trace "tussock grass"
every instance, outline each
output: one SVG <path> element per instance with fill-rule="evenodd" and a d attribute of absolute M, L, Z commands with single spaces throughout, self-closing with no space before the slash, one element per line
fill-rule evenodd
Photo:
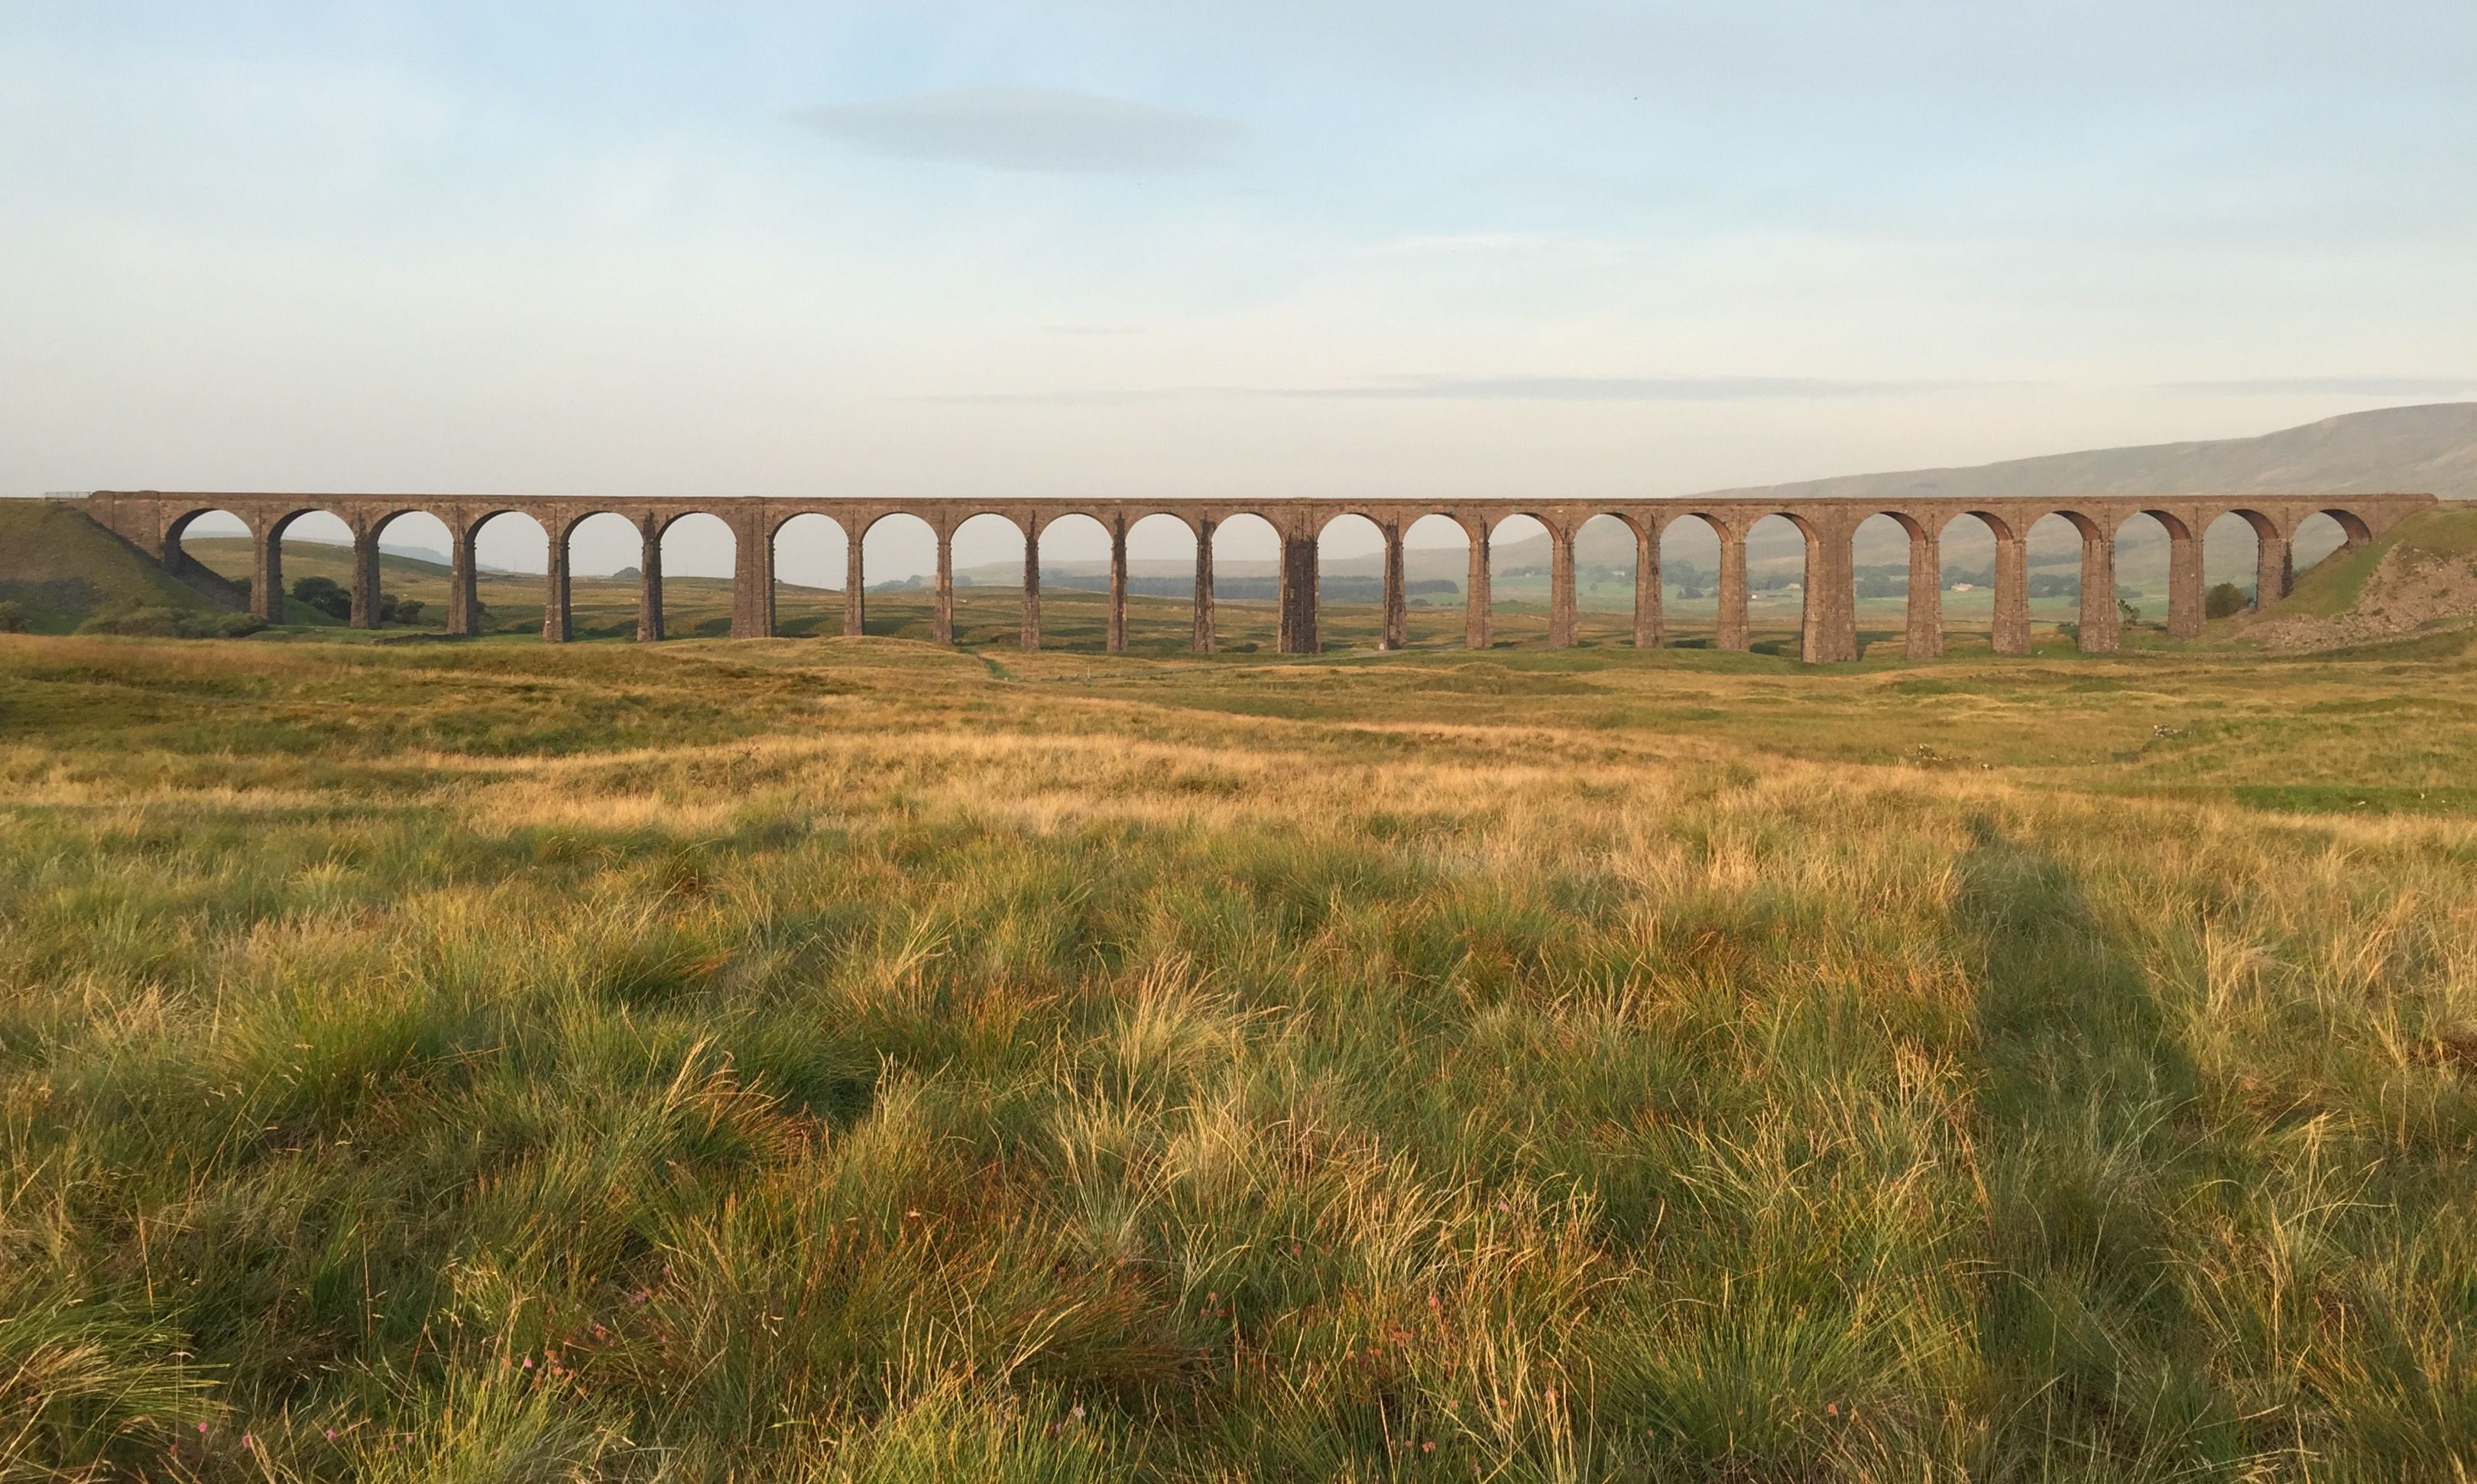
<path fill-rule="evenodd" d="M 2448 789 L 2477 756 L 2461 655 L 1961 661 L 1811 675 L 1756 655 L 1444 655 L 1296 662 L 950 655 L 884 639 L 603 648 L 163 645 L 0 639 L 0 1472 L 11 1477 L 993 1479 L 2383 1479 L 2457 1477 L 2476 1447 L 2477 827 Z"/>

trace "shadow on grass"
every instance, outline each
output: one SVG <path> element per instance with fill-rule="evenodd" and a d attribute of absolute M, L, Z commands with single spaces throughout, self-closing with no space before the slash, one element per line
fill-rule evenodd
<path fill-rule="evenodd" d="M 1982 820 L 1977 846 L 1964 857 L 1959 922 L 1978 959 L 1977 1017 L 1985 1067 L 1979 1135 L 1989 1212 L 1988 1278 L 1979 1333 L 1987 1395 L 1984 1477 L 2129 1479 L 2231 1477 L 2260 1445 L 2214 1377 L 2178 1281 L 2170 1227 L 2173 1214 L 2208 1178 L 2196 1106 L 2199 1077 L 2131 952 L 2095 918 L 2073 873 L 2033 845 L 2004 838 Z"/>

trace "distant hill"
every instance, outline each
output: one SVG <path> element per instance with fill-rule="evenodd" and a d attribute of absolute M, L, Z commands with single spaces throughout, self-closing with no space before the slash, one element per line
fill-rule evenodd
<path fill-rule="evenodd" d="M 1990 498 L 1998 496 L 2166 495 L 2202 492 L 2403 491 L 2432 493 L 2446 499 L 2477 499 L 2477 403 L 2454 403 L 2351 413 L 2255 437 L 2139 446 L 2044 456 L 1967 467 L 1889 472 L 1709 492 L 1712 499 L 1903 498 Z M 1632 560 L 1627 536 L 1602 529 L 1590 544 L 1578 543 L 1578 561 L 1618 563 Z M 1749 542 L 1750 563 L 1793 559 L 1801 548 L 1793 533 L 1776 532 Z M 1544 535 L 1500 547 L 1497 558 L 1509 565 L 1545 564 L 1549 549 Z M 1860 563 L 1901 561 L 1906 545 L 1889 533 L 1858 550 Z M 2139 526 L 2124 537 L 2128 551 L 2164 539 Z"/>
<path fill-rule="evenodd" d="M 2477 403 L 2455 403 L 2355 412 L 2254 437 L 2139 446 L 2043 456 L 1967 467 L 1898 471 L 1705 492 L 1701 499 L 1952 498 L 2059 495 L 2166 495 L 2200 492 L 2424 491 L 2449 499 L 2477 499 Z M 1613 521 L 1588 527 L 1576 546 L 1580 565 L 1632 568 L 1632 536 Z M 1794 532 L 1776 523 L 1749 538 L 1749 564 L 1757 573 L 1800 561 L 1802 546 Z M 1411 579 L 1461 581 L 1465 558 L 1461 548 L 1412 548 L 1405 562 Z M 1545 536 L 1498 542 L 1492 554 L 1499 574 L 1547 567 L 1550 550 Z M 1991 542 L 1971 524 L 1948 535 L 1944 555 L 1948 564 L 1983 565 L 1991 560 Z M 1907 545 L 1895 531 L 1862 534 L 1855 558 L 1864 565 L 1905 561 Z M 2055 565 L 2077 558 L 2077 537 L 2057 535 L 2034 543 L 2033 560 Z M 1381 555 L 1328 559 L 1322 569 L 1327 576 L 1381 576 Z M 1009 584 L 1019 581 L 1019 567 L 996 562 L 970 571 L 971 581 Z M 2164 536 L 2137 525 L 2121 540 L 2127 557 L 2164 543 Z M 1220 562 L 1216 571 L 1238 579 L 1271 578 L 1272 562 Z M 1134 575 L 1170 577 L 1186 572 L 1184 564 L 1136 562 Z M 1064 562 L 1059 571 L 1091 577 L 1107 570 L 1100 562 Z M 2229 574 L 2249 573 L 2249 554 Z M 2323 554 L 2310 547 L 2298 556 L 2308 562 Z"/>

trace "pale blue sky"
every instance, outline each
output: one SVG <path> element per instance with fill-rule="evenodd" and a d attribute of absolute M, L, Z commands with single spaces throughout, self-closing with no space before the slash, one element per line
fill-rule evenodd
<path fill-rule="evenodd" d="M 761 493 L 1652 493 L 2179 437 L 2244 434 L 2359 408 L 2477 394 L 2477 8 L 2449 3 L 1879 4 L 1253 3 L 177 6 L 17 0 L 0 27 L 0 492 L 132 485 Z"/>

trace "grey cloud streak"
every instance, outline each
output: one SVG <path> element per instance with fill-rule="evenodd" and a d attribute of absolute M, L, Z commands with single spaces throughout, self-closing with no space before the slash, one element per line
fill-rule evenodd
<path fill-rule="evenodd" d="M 793 115 L 805 126 L 855 148 L 897 159 L 967 164 L 1001 170 L 1085 174 L 1121 174 L 1204 169 L 1227 163 L 1249 136 L 1242 124 L 1212 115 L 1059 89 L 1024 87 L 990 87 L 929 92 L 895 99 L 811 108 Z"/>

